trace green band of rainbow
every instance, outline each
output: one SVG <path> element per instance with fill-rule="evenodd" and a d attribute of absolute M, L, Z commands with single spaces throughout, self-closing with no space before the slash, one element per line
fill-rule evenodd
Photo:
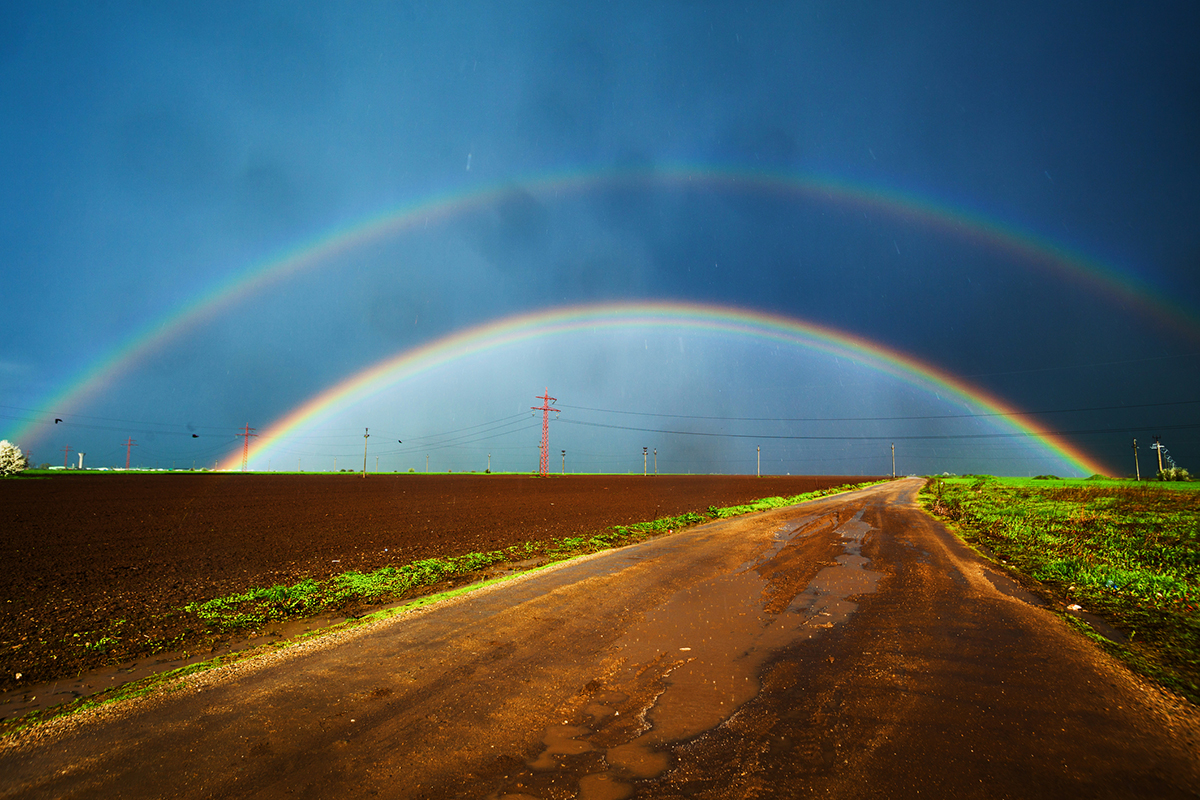
<path fill-rule="evenodd" d="M 577 331 L 637 327 L 680 327 L 701 332 L 717 332 L 810 349 L 844 357 L 922 388 L 998 414 L 1014 414 L 1017 410 L 984 391 L 916 358 L 852 334 L 781 316 L 723 306 L 680 303 L 627 303 L 572 306 L 509 317 L 473 327 L 387 358 L 316 395 L 264 429 L 250 449 L 251 458 L 260 460 L 270 455 L 272 448 L 300 430 L 315 428 L 346 407 L 369 398 L 405 380 L 460 359 L 516 343 Z M 1000 417 L 996 423 L 1031 438 L 1085 476 L 1104 470 L 1079 448 L 1020 416 Z M 241 467 L 241 453 L 230 456 L 220 467 L 232 471 Z"/>

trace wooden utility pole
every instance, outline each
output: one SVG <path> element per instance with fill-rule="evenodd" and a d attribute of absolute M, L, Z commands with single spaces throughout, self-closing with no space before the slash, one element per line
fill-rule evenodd
<path fill-rule="evenodd" d="M 654 468 L 655 472 L 654 473 L 656 477 L 658 476 L 657 461 L 657 448 L 654 448 Z"/>
<path fill-rule="evenodd" d="M 756 476 L 761 478 L 761 446 L 757 446 L 756 449 L 757 464 L 756 469 Z"/>
<path fill-rule="evenodd" d="M 365 478 L 367 474 L 367 441 L 369 437 L 369 429 L 364 427 L 364 460 L 362 476 Z"/>
<path fill-rule="evenodd" d="M 1135 458 L 1135 472 L 1136 480 L 1140 481 L 1140 464 L 1138 459 L 1137 450 L 1137 441 L 1134 437 L 1132 447 Z"/>
<path fill-rule="evenodd" d="M 1154 448 L 1157 452 L 1158 456 L 1158 468 L 1160 474 L 1163 470 L 1162 453 L 1162 448 L 1159 436 L 1154 436 Z"/>
<path fill-rule="evenodd" d="M 892 477 L 894 479 L 896 478 L 895 455 L 895 446 L 893 442 L 891 445 Z"/>
<path fill-rule="evenodd" d="M 647 474 L 647 461 L 648 447 L 643 446 L 643 475 L 646 476 Z"/>

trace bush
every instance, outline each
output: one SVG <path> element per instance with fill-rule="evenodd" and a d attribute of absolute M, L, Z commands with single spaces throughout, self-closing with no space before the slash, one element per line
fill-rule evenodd
<path fill-rule="evenodd" d="M 17 446 L 6 440 L 0 440 L 0 476 L 6 476 L 18 474 L 26 470 L 29 466 L 27 458 Z"/>
<path fill-rule="evenodd" d="M 1186 469 L 1174 466 L 1159 471 L 1156 478 L 1161 481 L 1191 481 L 1190 473 Z"/>
<path fill-rule="evenodd" d="M 1057 476 L 1048 474 L 1046 475 L 1042 475 L 1034 476 L 1033 480 L 1062 480 Z"/>

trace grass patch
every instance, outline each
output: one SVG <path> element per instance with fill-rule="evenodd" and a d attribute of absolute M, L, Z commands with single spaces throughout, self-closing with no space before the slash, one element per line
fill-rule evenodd
<path fill-rule="evenodd" d="M 923 503 L 933 513 L 954 523 L 965 540 L 983 545 L 1015 571 L 1037 581 L 1068 603 L 1077 603 L 1129 635 L 1127 643 L 1104 643 L 1134 669 L 1200 704 L 1200 511 L 1200 484 L 1139 482 L 1098 479 L 999 479 L 985 475 L 929 480 L 922 494 Z"/>

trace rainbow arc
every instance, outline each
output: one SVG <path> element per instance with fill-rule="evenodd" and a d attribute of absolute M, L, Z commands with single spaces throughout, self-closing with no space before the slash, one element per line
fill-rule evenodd
<path fill-rule="evenodd" d="M 492 321 L 395 354 L 322 391 L 265 428 L 261 438 L 251 446 L 250 461 L 265 461 L 276 447 L 285 446 L 289 436 L 317 429 L 347 407 L 364 402 L 424 373 L 452 365 L 457 361 L 517 344 L 580 331 L 598 332 L 635 328 L 668 328 L 745 337 L 758 342 L 809 349 L 851 360 L 870 370 L 882 372 L 926 391 L 1000 416 L 995 424 L 1032 440 L 1083 476 L 1103 471 L 1102 467 L 1078 447 L 1019 415 L 1019 411 L 986 391 L 914 357 L 856 335 L 786 317 L 724 306 L 681 303 L 617 303 L 574 306 L 540 311 Z M 238 469 L 241 462 L 236 453 L 221 464 L 221 469 Z"/>

